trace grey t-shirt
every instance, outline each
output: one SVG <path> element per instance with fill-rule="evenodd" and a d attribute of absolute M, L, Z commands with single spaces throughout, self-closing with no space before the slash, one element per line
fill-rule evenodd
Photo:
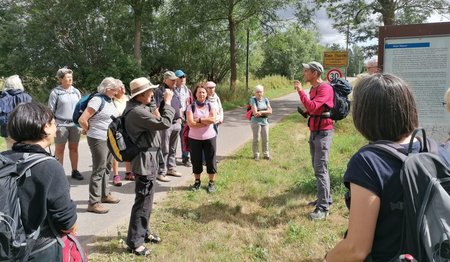
<path fill-rule="evenodd" d="M 56 122 L 58 126 L 74 126 L 74 123 L 72 122 L 72 118 L 75 107 L 77 103 L 81 97 L 79 90 L 72 86 L 66 89 L 65 90 L 62 86 L 58 86 L 52 90 L 49 96 L 48 105 L 50 109 L 51 109 L 55 116 Z"/>
<path fill-rule="evenodd" d="M 93 138 L 101 140 L 107 140 L 107 130 L 109 125 L 112 121 L 111 116 L 117 117 L 119 114 L 111 99 L 105 99 L 104 97 L 94 96 L 88 103 L 87 107 L 94 109 L 97 113 L 89 119 L 89 129 L 86 136 Z M 104 101 L 104 106 L 101 111 L 97 112 L 101 105 L 103 99 Z"/>

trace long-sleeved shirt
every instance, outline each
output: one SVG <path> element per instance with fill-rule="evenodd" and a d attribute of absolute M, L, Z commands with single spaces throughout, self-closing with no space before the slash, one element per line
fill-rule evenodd
<path fill-rule="evenodd" d="M 301 101 L 305 107 L 310 117 L 308 125 L 311 131 L 330 130 L 334 129 L 333 120 L 330 118 L 320 117 L 320 115 L 328 109 L 334 107 L 334 92 L 332 86 L 327 83 L 323 82 L 318 86 L 311 88 L 309 93 L 310 97 L 302 90 L 298 92 Z"/>

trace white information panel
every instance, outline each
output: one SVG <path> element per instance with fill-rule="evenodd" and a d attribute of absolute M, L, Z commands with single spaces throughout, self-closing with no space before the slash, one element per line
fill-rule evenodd
<path fill-rule="evenodd" d="M 391 38 L 385 39 L 384 54 L 384 72 L 395 74 L 408 82 L 412 89 L 416 100 L 418 104 L 419 118 L 419 124 L 427 130 L 427 134 L 441 142 L 447 138 L 450 130 L 450 114 L 446 110 L 443 103 L 446 90 L 450 87 L 450 35 L 442 36 L 413 37 L 403 38 Z"/>

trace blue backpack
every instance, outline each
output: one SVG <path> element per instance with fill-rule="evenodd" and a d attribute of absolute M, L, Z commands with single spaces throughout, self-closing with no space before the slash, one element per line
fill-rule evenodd
<path fill-rule="evenodd" d="M 105 100 L 104 95 L 97 93 L 91 93 L 91 94 L 83 96 L 77 103 L 74 110 L 72 118 L 74 123 L 78 126 L 80 126 L 79 123 L 79 119 L 82 114 L 87 107 L 88 104 L 91 99 L 96 96 L 101 98 L 101 104 L 100 106 L 94 115 L 95 115 L 103 109 L 105 104 Z"/>

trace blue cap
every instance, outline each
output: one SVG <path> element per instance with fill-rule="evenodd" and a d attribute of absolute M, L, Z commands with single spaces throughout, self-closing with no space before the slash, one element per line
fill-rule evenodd
<path fill-rule="evenodd" d="M 176 70 L 175 73 L 176 77 L 180 78 L 181 77 L 185 76 L 185 73 L 181 70 Z"/>

